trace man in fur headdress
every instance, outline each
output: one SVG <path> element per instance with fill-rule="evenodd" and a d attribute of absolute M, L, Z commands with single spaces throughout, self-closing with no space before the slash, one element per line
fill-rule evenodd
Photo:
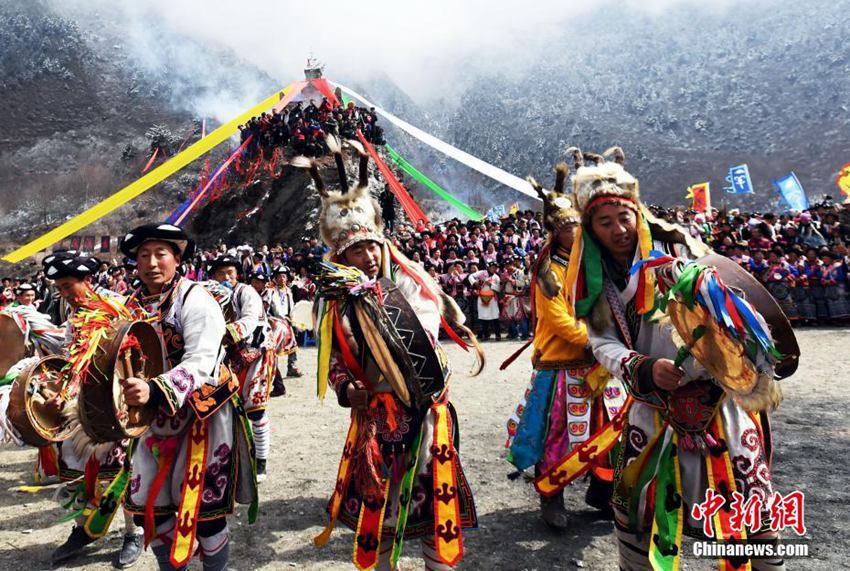
<path fill-rule="evenodd" d="M 355 531 L 354 563 L 360 569 L 396 567 L 404 539 L 420 538 L 422 554 L 427 569 L 450 569 L 463 557 L 462 529 L 476 526 L 477 518 L 472 495 L 459 461 L 456 416 L 446 393 L 451 370 L 438 339 L 441 323 L 460 344 L 452 326 L 466 331 L 483 359 L 474 336 L 463 325 L 463 315 L 427 273 L 407 259 L 385 239 L 378 202 L 370 196 L 368 184 L 368 159 L 357 142 L 350 143 L 360 152 L 360 176 L 357 186 L 349 192 L 339 144 L 330 136 L 329 144 L 337 160 L 343 192 L 328 191 L 314 162 L 297 157 L 292 164 L 309 169 L 322 199 L 320 226 L 322 238 L 332 249 L 328 257 L 347 275 L 355 276 L 353 292 L 369 290 L 375 315 L 381 315 L 392 290 L 401 293 L 410 311 L 397 317 L 398 328 L 387 318 L 381 331 L 357 316 L 355 294 L 331 295 L 325 278 L 319 305 L 318 333 L 319 357 L 319 396 L 323 395 L 327 382 L 336 392 L 340 405 L 352 409 L 351 423 L 335 489 L 329 504 L 330 524 L 315 541 L 318 546 L 327 542 L 337 519 Z M 418 403 L 404 397 L 405 386 L 399 386 L 396 367 L 405 367 L 405 359 L 432 359 L 445 381 L 445 387 Z M 375 350 L 376 338 L 391 339 L 400 335 L 405 323 L 422 333 L 408 351 L 404 347 L 389 358 Z"/>
<path fill-rule="evenodd" d="M 624 405 L 626 394 L 619 380 L 608 378 L 607 372 L 596 364 L 588 346 L 587 330 L 583 320 L 577 320 L 564 285 L 572 246 L 580 218 L 564 188 L 569 169 L 561 162 L 555 167 L 556 179 L 554 190 L 548 193 L 533 179 L 528 179 L 544 202 L 544 225 L 548 235 L 548 242 L 539 255 L 533 278 L 532 301 L 535 320 L 532 361 L 534 369 L 528 390 L 508 424 L 509 460 L 520 472 L 534 465 L 538 477 L 563 463 L 565 457 L 578 461 L 574 452 L 604 425 L 616 416 Z M 583 464 L 555 486 L 550 487 L 540 494 L 542 517 L 549 526 L 563 531 L 568 525 L 568 515 L 564 506 L 563 490 L 567 483 L 589 472 L 590 482 L 586 496 L 587 504 L 609 513 L 612 473 L 607 456 L 601 455 L 599 462 Z"/>
<path fill-rule="evenodd" d="M 759 311 L 726 290 L 713 268 L 690 261 L 708 250 L 685 230 L 654 218 L 639 200 L 638 181 L 624 169 L 625 156 L 616 146 L 601 156 L 572 151 L 578 167 L 572 182 L 582 223 L 570 256 L 565 283 L 578 317 L 588 318 L 588 334 L 593 353 L 602 365 L 625 384 L 634 400 L 624 420 L 613 498 L 621 570 L 679 568 L 683 533 L 704 538 L 703 530 L 715 522 L 714 541 L 776 541 L 776 531 L 735 527 L 726 516 L 696 518 L 708 493 L 720 494 L 729 510 L 733 491 L 763 502 L 755 516 L 764 517 L 773 489 L 770 476 L 771 450 L 766 410 L 779 403 L 769 354 L 775 351 Z M 698 338 L 715 330 L 715 307 L 719 316 L 734 313 L 742 327 L 735 332 L 723 331 L 719 338 L 743 337 L 753 353 L 717 352 L 699 360 L 690 357 Z M 758 362 L 760 389 L 752 395 L 738 393 L 708 371 L 713 360 L 726 360 L 738 370 L 747 358 Z M 711 315 L 691 332 L 693 342 L 685 346 L 672 322 L 674 309 L 685 307 L 686 298 L 690 312 L 702 308 Z M 782 559 L 752 559 L 752 569 L 783 569 Z M 744 561 L 723 560 L 727 568 L 743 569 Z M 745 332 L 759 330 L 765 349 Z M 739 402 L 749 403 L 748 411 Z"/>

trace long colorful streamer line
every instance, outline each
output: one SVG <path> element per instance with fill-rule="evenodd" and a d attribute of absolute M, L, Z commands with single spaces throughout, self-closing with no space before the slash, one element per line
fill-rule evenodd
<path fill-rule="evenodd" d="M 238 126 L 252 117 L 276 105 L 281 99 L 281 92 L 277 91 L 263 101 L 241 113 L 180 153 L 130 184 L 78 215 L 3 257 L 5 261 L 15 263 L 35 254 L 79 231 L 140 195 L 223 142 L 236 133 Z M 292 84 L 282 90 L 285 97 L 292 90 Z"/>
<path fill-rule="evenodd" d="M 425 132 L 395 116 L 367 100 L 362 96 L 347 87 L 335 82 L 328 82 L 332 85 L 347 93 L 368 107 L 374 107 L 376 112 L 395 125 L 417 139 L 475 170 L 536 200 L 541 200 L 536 192 L 528 182 L 455 147 Z"/>
<path fill-rule="evenodd" d="M 384 145 L 392 161 L 405 171 L 409 175 L 453 206 L 468 218 L 477 221 L 482 220 L 485 216 L 478 212 L 462 201 L 458 199 L 442 188 L 414 167 L 403 158 L 388 144 Z"/>

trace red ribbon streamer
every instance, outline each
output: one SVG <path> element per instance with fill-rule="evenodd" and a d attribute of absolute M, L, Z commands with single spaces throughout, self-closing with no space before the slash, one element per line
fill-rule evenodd
<path fill-rule="evenodd" d="M 155 160 L 160 150 L 160 147 L 157 147 L 143 169 L 142 172 L 143 173 L 147 172 L 150 168 Z"/>
<path fill-rule="evenodd" d="M 363 144 L 371 158 L 373 159 L 387 182 L 391 190 L 398 200 L 408 217 L 417 229 L 419 229 L 430 224 L 430 220 L 413 199 L 376 151 L 372 145 L 368 142 L 362 133 L 358 128 L 357 135 L 359 140 Z"/>
<path fill-rule="evenodd" d="M 358 128 L 357 133 L 358 138 L 364 146 L 372 159 L 374 160 L 385 179 L 407 215 L 417 228 L 430 224 L 430 220 L 413 199 L 372 146 L 365 138 Z M 330 101 L 335 105 L 341 104 L 325 79 L 315 79 L 310 81 L 311 85 L 319 91 Z"/>
<path fill-rule="evenodd" d="M 229 165 L 234 160 L 238 157 L 247 146 L 254 136 L 250 135 L 242 144 L 217 170 L 213 176 L 204 186 L 189 206 L 174 223 L 179 226 L 190 212 L 195 208 L 212 184 L 218 177 Z"/>

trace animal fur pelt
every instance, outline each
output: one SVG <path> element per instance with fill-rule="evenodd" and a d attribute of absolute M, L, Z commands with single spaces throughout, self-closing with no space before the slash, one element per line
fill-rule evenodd
<path fill-rule="evenodd" d="M 468 336 L 471 344 L 476 352 L 477 364 L 472 375 L 476 376 L 482 371 L 486 361 L 485 355 L 475 334 L 465 324 L 466 318 L 453 298 L 445 293 L 436 281 L 418 264 L 411 261 L 398 250 L 393 249 L 393 256 L 403 264 L 411 271 L 417 274 L 436 296 L 439 311 L 450 327 L 460 330 Z"/>
<path fill-rule="evenodd" d="M 80 421 L 78 403 L 75 399 L 71 401 L 66 401 L 62 411 L 63 418 L 67 419 L 69 423 L 73 428 L 70 437 L 66 440 L 64 445 L 69 445 L 73 448 L 75 455 L 80 458 L 90 458 L 93 454 L 99 462 L 103 462 L 116 443 L 111 442 L 97 443 L 85 432 Z"/>

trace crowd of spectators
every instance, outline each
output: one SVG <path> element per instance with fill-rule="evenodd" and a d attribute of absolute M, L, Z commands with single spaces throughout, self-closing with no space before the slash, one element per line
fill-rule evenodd
<path fill-rule="evenodd" d="M 708 243 L 715 251 L 734 260 L 766 286 L 795 325 L 838 324 L 850 322 L 850 300 L 848 294 L 850 259 L 850 201 L 840 204 L 827 199 L 804 213 L 778 214 L 767 212 L 714 211 L 708 216 L 681 208 L 650 207 L 657 216 L 685 227 L 692 236 Z M 541 213 L 526 209 L 506 216 L 500 220 L 464 221 L 456 218 L 418 231 L 411 224 L 397 222 L 387 228 L 388 238 L 410 259 L 420 264 L 456 301 L 482 339 L 527 338 L 532 334 L 529 292 L 534 261 L 545 242 Z M 224 245 L 198 250 L 192 258 L 183 261 L 181 272 L 192 280 L 207 280 L 206 263 L 225 253 L 240 259 L 245 278 L 259 272 L 270 277 L 269 287 L 289 288 L 295 301 L 312 299 L 317 289 L 313 279 L 316 264 L 329 250 L 315 236 L 306 236 L 296 245 Z M 32 303 L 41 311 L 49 313 L 58 299 L 49 282 L 41 272 L 30 279 L 3 278 L 0 308 L 11 303 Z M 134 283 L 133 267 L 113 260 L 111 265 L 103 262 L 94 280 L 101 286 L 125 295 Z"/>
<path fill-rule="evenodd" d="M 352 101 L 343 106 L 335 106 L 324 96 L 318 106 L 314 99 L 310 99 L 306 106 L 300 101 L 291 103 L 280 111 L 264 112 L 258 117 L 253 117 L 243 125 L 239 126 L 242 144 L 250 138 L 246 148 L 245 157 L 253 158 L 261 151 L 268 160 L 276 149 L 291 149 L 291 155 L 301 155 L 317 157 L 327 153 L 326 137 L 330 134 L 343 139 L 356 139 L 358 129 L 369 142 L 378 145 L 385 144 L 382 127 L 377 124 L 378 118 L 374 108 L 357 107 Z"/>

